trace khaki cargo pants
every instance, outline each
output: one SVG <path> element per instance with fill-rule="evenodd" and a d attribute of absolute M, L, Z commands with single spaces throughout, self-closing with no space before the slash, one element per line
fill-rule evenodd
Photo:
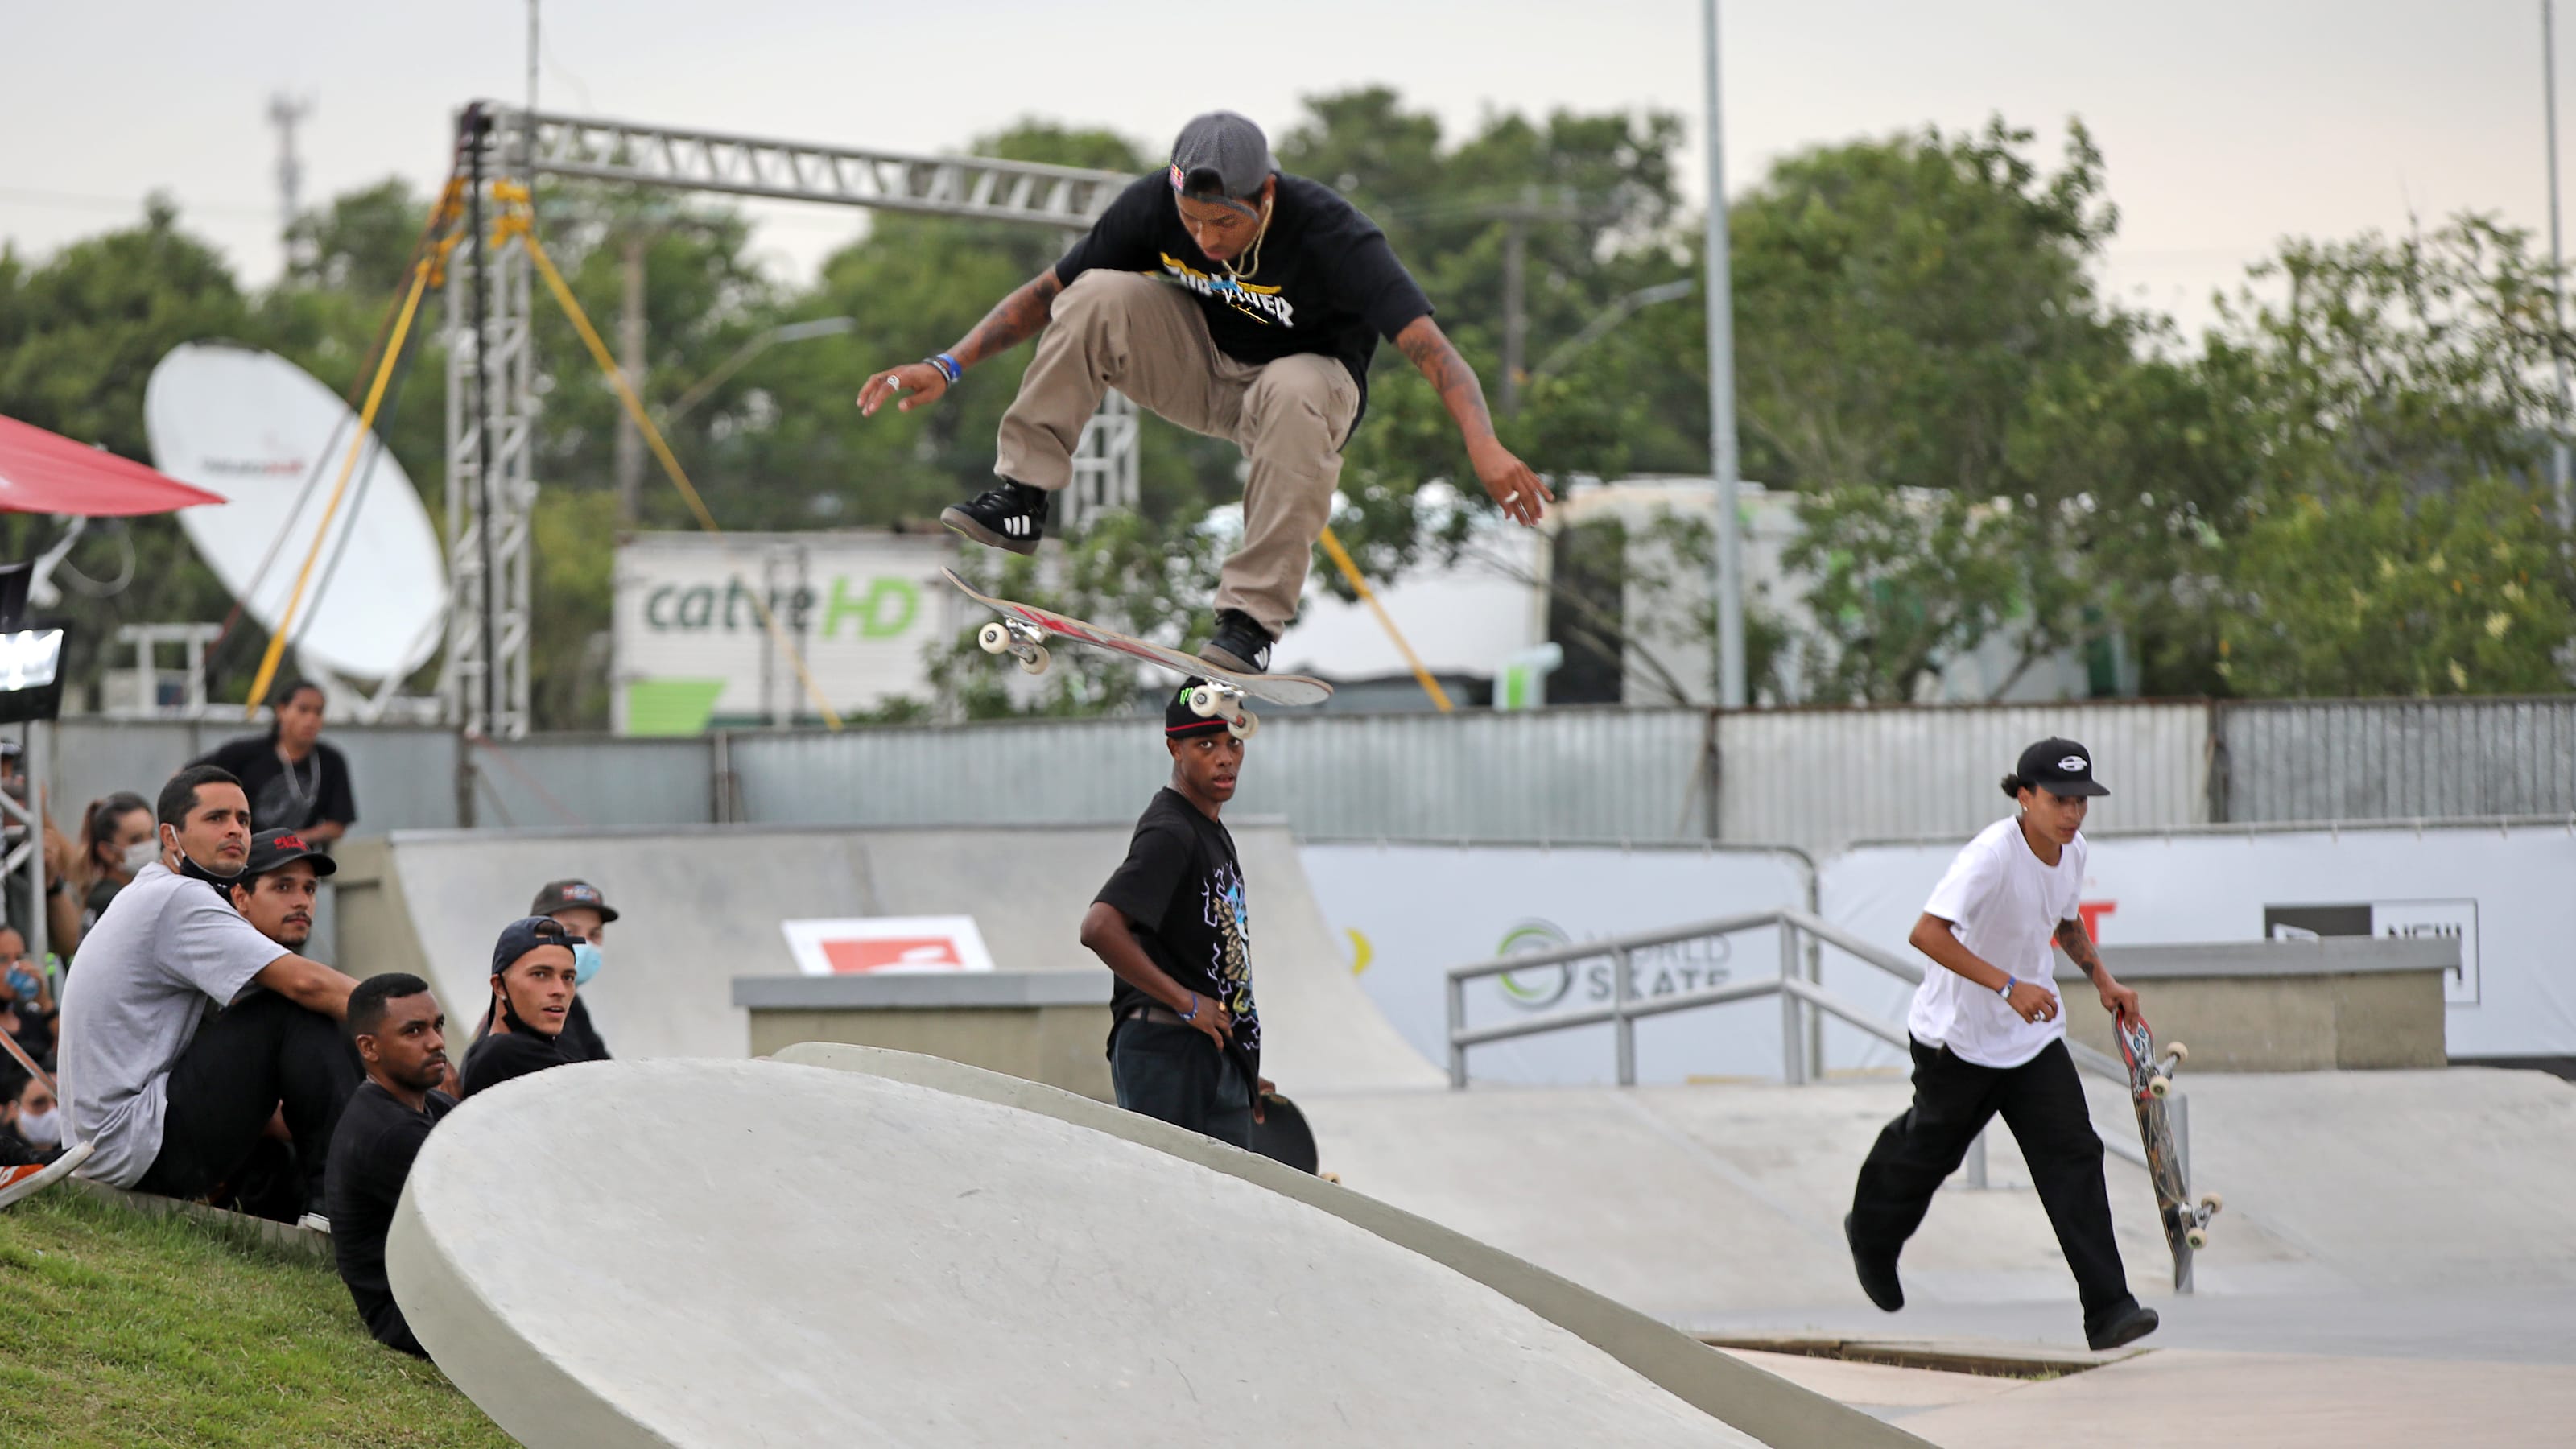
<path fill-rule="evenodd" d="M 1215 606 L 1242 610 L 1276 637 L 1295 614 L 1314 543 L 1326 524 L 1342 464 L 1340 446 L 1354 423 L 1359 388 L 1340 361 L 1320 354 L 1298 354 L 1263 365 L 1241 362 L 1216 350 L 1194 297 L 1144 273 L 1085 272 L 1058 295 L 1016 399 L 1000 423 L 995 473 L 1052 492 L 1071 482 L 1073 448 L 1107 388 L 1115 387 L 1139 405 L 1186 429 L 1236 442 L 1250 463 L 1244 496 L 1244 541 L 1222 570 Z"/>

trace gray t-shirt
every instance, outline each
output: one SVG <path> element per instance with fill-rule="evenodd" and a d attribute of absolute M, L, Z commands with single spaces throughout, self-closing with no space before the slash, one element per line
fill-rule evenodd
<path fill-rule="evenodd" d="M 68 1140 L 95 1144 L 79 1175 L 129 1188 L 147 1173 L 162 1146 L 168 1074 L 207 1013 L 231 1001 L 264 967 L 290 953 L 259 932 L 206 882 L 175 874 L 156 861 L 121 891 L 81 945 L 76 968 L 65 982 L 60 1023 L 59 1091 L 69 1120 Z"/>

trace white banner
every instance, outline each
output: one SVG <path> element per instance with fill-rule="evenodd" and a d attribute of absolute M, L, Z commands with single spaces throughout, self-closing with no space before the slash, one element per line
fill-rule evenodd
<path fill-rule="evenodd" d="M 2564 827 L 2410 826 L 2268 833 L 2111 837 L 2093 840 L 2082 908 L 2098 942 L 2106 946 L 2214 943 L 2329 935 L 2448 935 L 2461 942 L 2461 970 L 2446 982 L 2448 1052 L 2455 1058 L 2576 1054 L 2576 889 L 2576 832 Z M 1824 863 L 1819 889 L 1825 917 L 1900 953 L 1930 891 L 1962 842 L 1859 847 Z M 1878 971 L 1828 951 L 1826 986 L 1901 1020 L 1912 989 Z M 1895 1065 L 1900 1054 L 1858 1033 L 1829 1024 L 1825 1055 L 1830 1066 Z"/>
<path fill-rule="evenodd" d="M 1345 948 L 1367 994 L 1409 1043 L 1433 1062 L 1447 1062 L 1446 970 L 1453 966 L 1744 912 L 1807 904 L 1806 866 L 1789 852 L 1613 847 L 1478 847 L 1357 844 L 1304 846 L 1299 852 L 1319 907 Z M 1780 1015 L 1775 1002 L 1739 1004 L 1645 1021 L 1638 1028 L 1639 1081 L 1668 1083 L 1709 1076 L 1776 1077 L 1780 1068 Z M 1617 1079 L 1612 1031 L 1605 1025 L 1472 1048 L 1469 1071 L 1478 1080 L 1531 1084 L 1594 1084 Z M 1632 962 L 1634 989 L 1643 997 L 1778 975 L 1777 934 L 1764 930 L 1637 953 Z M 1609 959 L 1603 958 L 1479 980 L 1467 992 L 1467 1023 L 1482 1026 L 1607 1003 L 1612 993 Z"/>
<path fill-rule="evenodd" d="M 954 559 L 954 538 L 948 534 L 821 533 L 743 534 L 717 540 L 694 534 L 638 534 L 617 546 L 614 577 L 612 722 L 618 734 L 692 734 L 719 727 L 792 722 L 819 716 L 814 690 L 844 714 L 874 708 L 894 699 L 929 699 L 925 646 L 960 627 L 965 600 L 940 579 L 940 568 Z M 761 618 L 764 606 L 795 649 L 781 649 Z"/>
<path fill-rule="evenodd" d="M 989 973 L 996 968 L 973 917 L 966 916 L 884 917 L 781 920 L 780 929 L 802 974 L 816 976 L 968 971 Z"/>

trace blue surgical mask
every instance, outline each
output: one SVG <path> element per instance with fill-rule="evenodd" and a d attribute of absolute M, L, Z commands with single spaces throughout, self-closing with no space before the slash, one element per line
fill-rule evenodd
<path fill-rule="evenodd" d="M 587 941 L 574 943 L 572 948 L 576 969 L 576 987 L 586 985 L 596 974 L 603 963 L 603 957 L 597 946 Z"/>

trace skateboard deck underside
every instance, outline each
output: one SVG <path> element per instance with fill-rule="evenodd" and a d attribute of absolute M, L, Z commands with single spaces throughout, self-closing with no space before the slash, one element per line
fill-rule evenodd
<path fill-rule="evenodd" d="M 1150 663 L 1185 676 L 1197 676 L 1232 686 L 1248 696 L 1279 705 L 1294 706 L 1318 704 L 1332 696 L 1332 686 L 1324 681 L 1301 675 L 1248 674 L 1227 670 L 1187 653 L 1031 605 L 993 597 L 976 589 L 952 569 L 942 571 L 949 582 L 964 594 L 1000 614 L 1050 634 Z"/>
<path fill-rule="evenodd" d="M 2196 1221 L 2190 1204 L 2188 1183 L 2166 1102 L 2149 1091 L 2157 1066 L 2154 1038 L 2143 1022 L 2123 1016 L 2115 1024 L 2115 1035 L 2130 1075 L 2133 1100 L 2161 1226 L 2175 1265 L 2175 1283 L 2178 1288 L 2188 1279 L 2194 1252 L 2184 1235 Z"/>

